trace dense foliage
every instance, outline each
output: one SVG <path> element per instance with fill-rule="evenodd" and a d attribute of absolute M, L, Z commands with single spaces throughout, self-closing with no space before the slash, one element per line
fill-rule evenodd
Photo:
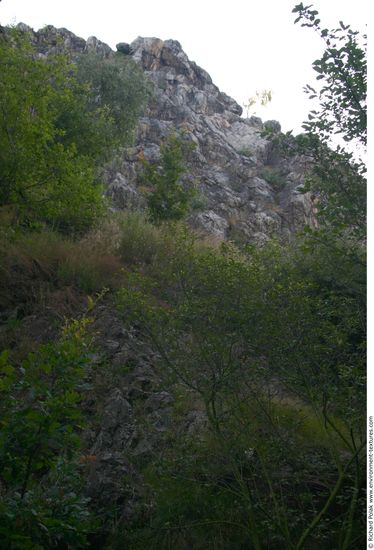
<path fill-rule="evenodd" d="M 151 187 L 147 200 L 150 218 L 155 223 L 159 223 L 167 221 L 176 221 L 182 219 L 187 213 L 191 206 L 191 201 L 195 194 L 195 191 L 190 181 L 182 183 L 181 178 L 186 172 L 185 162 L 184 161 L 185 157 L 192 148 L 192 143 L 186 142 L 175 134 L 171 134 L 161 145 L 160 150 L 161 157 L 159 165 L 153 164 L 142 158 L 143 168 L 142 180 Z"/>
<path fill-rule="evenodd" d="M 113 146 L 126 146 L 132 142 L 138 119 L 151 92 L 150 84 L 144 77 L 142 69 L 129 57 L 117 52 L 114 57 L 106 59 L 101 57 L 94 53 L 82 54 L 77 61 L 77 81 L 89 87 L 89 93 L 86 106 L 86 110 L 90 115 L 89 119 L 91 123 L 97 115 L 98 110 L 106 110 L 106 121 L 107 127 L 100 131 L 100 142 L 96 144 L 98 156 L 107 154 Z M 86 129 L 81 134 L 80 139 L 86 142 L 90 135 L 97 140 L 97 129 Z M 74 115 L 70 110 L 69 115 Z"/>
<path fill-rule="evenodd" d="M 136 549 L 152 543 L 154 547 L 195 547 L 203 540 L 214 547 L 226 546 L 256 548 L 302 548 L 308 539 L 329 549 L 340 536 L 342 548 L 348 548 L 352 540 L 360 537 L 365 430 L 363 393 L 365 381 L 364 360 L 365 327 L 363 317 L 363 294 L 352 296 L 348 289 L 336 290 L 338 275 L 330 289 L 317 279 L 318 269 L 325 270 L 325 249 L 317 250 L 319 263 L 317 270 L 302 250 L 294 251 L 275 246 L 264 251 L 249 250 L 244 254 L 225 246 L 221 252 L 210 250 L 196 252 L 191 240 L 182 235 L 171 259 L 165 261 L 147 278 L 141 275 L 132 278 L 119 295 L 119 303 L 126 322 L 134 320 L 141 325 L 151 344 L 159 354 L 166 383 L 175 388 L 175 398 L 184 391 L 198 401 L 207 424 L 207 434 L 200 440 L 179 432 L 175 445 L 160 462 L 149 469 L 159 508 L 149 518 L 149 525 L 156 525 L 156 531 L 145 526 L 142 532 L 135 531 Z M 338 273 L 347 266 L 336 266 Z"/>
<path fill-rule="evenodd" d="M 83 419 L 79 404 L 88 372 L 89 354 L 88 341 L 84 331 L 88 320 L 83 319 L 66 326 L 58 342 L 43 345 L 35 352 L 30 354 L 20 365 L 12 365 L 8 352 L 4 351 L 0 356 L 0 414 L 0 480 L 1 484 L 0 515 L 1 547 L 10 549 L 55 548 L 61 544 L 79 548 L 86 547 L 87 537 L 93 526 L 87 504 L 89 500 L 82 495 L 82 481 L 79 474 L 80 431 Z"/>
<path fill-rule="evenodd" d="M 331 133 L 366 144 L 366 94 L 365 57 L 358 35 L 342 24 L 335 32 L 321 28 L 317 12 L 300 4 L 294 10 L 304 25 L 315 28 L 326 41 L 327 51 L 314 65 L 323 86 L 318 93 L 321 110 L 310 115 L 304 136 L 283 138 L 289 151 L 311 155 L 314 164 L 304 189 L 316 195 L 320 224 L 287 244 L 272 241 L 261 248 L 200 240 L 179 220 L 187 214 L 193 193 L 184 176 L 187 144 L 173 134 L 162 144 L 159 164 L 144 161 L 143 182 L 148 192 L 148 217 L 135 212 L 115 216 L 78 241 L 49 230 L 31 234 L 29 228 L 41 222 L 71 231 L 86 229 L 102 208 L 96 170 L 111 148 L 129 139 L 147 90 L 138 71 L 120 55 L 107 61 L 90 55 L 79 59 L 77 70 L 63 57 L 38 58 L 26 39 L 15 33 L 1 39 L 1 207 L 14 208 L 25 229 L 23 235 L 1 227 L 0 305 L 5 311 L 0 340 L 6 349 L 0 355 L 0 532 L 6 548 L 18 550 L 29 548 L 244 549 L 360 548 L 364 541 L 365 475 L 365 343 L 366 336 L 365 261 L 365 168 L 357 152 L 331 147 Z M 159 445 L 140 456 L 125 448 L 144 484 L 105 511 L 85 497 L 85 473 L 78 459 L 85 452 L 80 437 L 85 420 L 81 400 L 97 382 L 100 404 L 104 393 L 135 367 L 130 355 L 122 366 L 103 362 L 93 376 L 91 341 L 86 315 L 81 313 L 88 294 L 105 287 L 111 315 L 116 304 L 121 330 L 150 357 L 162 389 L 172 396 L 169 423 L 143 417 L 148 426 L 155 420 Z M 76 319 L 44 345 L 18 338 L 23 322 L 42 314 L 60 324 L 68 306 L 76 310 Z M 127 398 L 147 417 L 143 391 Z M 135 420 L 140 434 L 142 414 Z"/>
<path fill-rule="evenodd" d="M 319 109 L 311 111 L 304 126 L 307 135 L 299 139 L 299 144 L 307 148 L 314 158 L 314 170 L 307 182 L 306 190 L 314 192 L 318 198 L 319 215 L 324 225 L 338 231 L 345 231 L 348 227 L 360 240 L 364 237 L 366 229 L 366 165 L 360 158 L 365 152 L 367 137 L 366 92 L 367 86 L 366 37 L 362 37 L 341 21 L 339 28 L 331 30 L 321 27 L 317 11 L 300 4 L 292 10 L 298 14 L 296 22 L 301 22 L 302 26 L 310 27 L 320 35 L 325 42 L 326 48 L 322 57 L 313 63 L 313 68 L 318 73 L 317 79 L 321 85 L 318 89 L 308 85 L 305 89 L 311 99 L 318 99 Z M 334 145 L 334 135 L 342 138 L 346 145 Z"/>
<path fill-rule="evenodd" d="M 147 96 L 147 87 L 139 69 L 124 59 L 104 60 L 93 54 L 81 58 L 77 68 L 70 63 L 65 55 L 52 55 L 45 59 L 37 55 L 31 44 L 27 34 L 11 29 L 1 35 L 0 44 L 0 63 L 1 67 L 0 94 L 1 121 L 0 126 L 0 208 L 12 210 L 16 218 L 24 224 L 46 223 L 66 232 L 75 232 L 87 229 L 104 210 L 103 192 L 98 180 L 97 165 L 125 139 L 129 140 Z M 101 83 L 106 77 L 110 83 L 110 90 Z"/>

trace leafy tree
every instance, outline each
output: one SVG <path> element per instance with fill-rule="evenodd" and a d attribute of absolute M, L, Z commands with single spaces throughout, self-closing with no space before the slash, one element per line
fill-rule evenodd
<path fill-rule="evenodd" d="M 307 131 L 318 135 L 322 141 L 330 141 L 332 134 L 341 135 L 346 142 L 355 140 L 365 145 L 367 140 L 367 114 L 366 107 L 367 85 L 366 36 L 361 38 L 358 32 L 353 30 L 341 21 L 339 28 L 331 30 L 321 27 L 318 11 L 310 9 L 311 5 L 305 7 L 302 3 L 294 7 L 293 12 L 299 14 L 294 23 L 302 21 L 300 25 L 314 29 L 325 41 L 326 49 L 321 59 L 316 60 L 313 64 L 314 70 L 318 73 L 317 80 L 322 81 L 322 86 L 318 91 L 309 85 L 305 88 L 312 98 L 318 97 L 320 105 L 319 111 L 311 111 L 308 122 L 304 126 Z"/>
<path fill-rule="evenodd" d="M 316 31 L 325 42 L 326 48 L 322 57 L 313 63 L 313 68 L 318 74 L 317 79 L 323 84 L 318 90 L 309 85 L 305 88 L 310 98 L 319 100 L 319 109 L 311 111 L 304 126 L 308 136 L 299 138 L 299 144 L 314 156 L 314 166 L 311 177 L 307 180 L 305 190 L 314 192 L 318 200 L 319 217 L 325 226 L 339 232 L 348 230 L 360 239 L 364 238 L 366 227 L 366 166 L 359 158 L 366 146 L 367 126 L 366 101 L 367 85 L 366 36 L 360 37 L 358 32 L 340 22 L 340 28 L 330 30 L 322 27 L 317 11 L 301 3 L 292 10 L 299 15 L 295 21 Z M 350 145 L 350 149 L 337 145 L 334 150 L 333 135 L 339 136 Z"/>
<path fill-rule="evenodd" d="M 0 47 L 1 76 L 0 81 L 0 108 L 1 112 L 0 129 L 0 206 L 10 206 L 15 208 L 20 220 L 25 223 L 46 222 L 65 230 L 81 230 L 90 225 L 103 209 L 101 188 L 97 184 L 92 160 L 86 155 L 78 155 L 75 142 L 64 140 L 65 129 L 58 127 L 57 122 L 62 110 L 68 110 L 73 101 L 84 103 L 84 91 L 77 86 L 73 68 L 63 56 L 54 56 L 46 61 L 37 57 L 26 36 L 12 29 L 1 38 Z"/>
<path fill-rule="evenodd" d="M 87 536 L 93 525 L 88 506 L 88 499 L 82 495 L 82 481 L 78 471 L 80 439 L 78 435 L 84 420 L 79 406 L 89 363 L 89 341 L 86 335 L 87 317 L 66 325 L 59 340 L 41 346 L 36 352 L 32 353 L 19 365 L 12 364 L 9 352 L 5 351 L 0 354 L 0 484 L 0 531 L 3 548 L 15 549 L 68 547 L 81 548 L 87 546 Z"/>
<path fill-rule="evenodd" d="M 110 145 L 125 145 L 132 141 L 138 119 L 151 93 L 150 83 L 146 80 L 142 71 L 138 64 L 129 57 L 117 52 L 114 57 L 104 58 L 94 53 L 82 54 L 77 61 L 77 79 L 79 83 L 88 86 L 89 91 L 86 110 L 93 115 L 98 109 L 106 111 L 107 128 L 103 129 L 100 136 L 103 143 L 114 142 Z M 86 139 L 86 133 L 83 133 L 84 139 Z"/>
<path fill-rule="evenodd" d="M 88 227 L 104 210 L 101 187 L 98 183 L 98 167 L 112 153 L 114 148 L 130 142 L 140 113 L 149 94 L 149 87 L 140 69 L 136 63 L 120 54 L 112 59 L 105 59 L 93 54 L 81 55 L 77 67 L 68 62 L 67 55 L 53 55 L 45 59 L 39 57 L 30 43 L 27 34 L 9 28 L 1 39 L 0 48 L 1 77 L 0 84 L 0 108 L 1 112 L 0 131 L 0 153 L 1 169 L 0 206 L 13 206 L 23 223 L 45 222 L 65 231 L 81 231 Z"/>
<path fill-rule="evenodd" d="M 364 372 L 363 329 L 359 296 L 316 282 L 317 276 L 309 270 L 302 252 L 274 245 L 259 252 L 252 248 L 242 255 L 227 245 L 221 250 L 195 250 L 191 237 L 181 239 L 158 272 L 153 267 L 151 280 L 141 275 L 131 277 L 128 287 L 120 291 L 119 302 L 127 323 L 136 320 L 160 357 L 161 371 L 178 396 L 182 388 L 199 401 L 207 421 L 209 435 L 204 433 L 184 460 L 176 453 L 165 470 L 156 470 L 166 477 L 166 488 L 176 476 L 185 488 L 185 480 L 194 479 L 188 488 L 190 496 L 172 496 L 174 503 L 165 521 L 172 521 L 170 537 L 177 525 L 192 525 L 197 536 L 201 527 L 212 523 L 227 531 L 222 540 L 232 540 L 232 529 L 239 527 L 241 544 L 260 549 L 268 540 L 282 548 L 302 548 L 308 539 L 328 545 L 339 536 L 348 541 L 360 534 L 359 503 L 361 496 L 364 435 L 362 425 Z M 225 522 L 234 520 L 226 501 L 223 514 L 219 509 L 229 494 L 235 494 L 237 514 L 235 527 Z M 212 493 L 216 495 L 215 505 L 207 512 L 199 500 L 192 508 L 188 498 L 212 498 Z M 195 458 L 210 452 L 205 446 L 209 437 L 214 450 L 209 468 Z M 318 251 L 320 270 L 325 275 L 323 249 Z M 192 451 L 195 457 L 192 464 L 187 461 Z M 191 509 L 202 509 L 196 516 Z M 178 461 L 178 471 L 171 466 Z M 311 480 L 318 480 L 317 488 Z"/>
<path fill-rule="evenodd" d="M 160 149 L 161 155 L 160 164 L 157 166 L 150 163 L 143 158 L 142 161 L 144 170 L 142 176 L 142 181 L 151 186 L 151 191 L 148 197 L 148 205 L 151 221 L 158 223 L 165 221 L 174 221 L 182 219 L 187 213 L 191 205 L 191 201 L 195 194 L 193 187 L 187 184 L 182 184 L 181 177 L 185 172 L 184 155 L 192 148 L 191 144 L 187 144 L 175 135 L 171 134 L 161 145 Z"/>

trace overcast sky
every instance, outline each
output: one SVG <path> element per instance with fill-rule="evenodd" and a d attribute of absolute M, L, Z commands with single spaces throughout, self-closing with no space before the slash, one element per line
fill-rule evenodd
<path fill-rule="evenodd" d="M 223 2 L 216 0 L 145 0 L 141 1 L 93 0 L 1 0 L 0 5 L 0 21 L 2 25 L 24 22 L 37 30 L 47 24 L 65 28 L 86 39 L 93 35 L 115 48 L 117 42 L 131 42 L 138 36 L 152 36 L 164 39 L 172 38 L 179 41 L 189 58 L 208 71 L 216 85 L 242 105 L 258 90 L 269 89 L 273 91 L 273 101 L 264 109 L 255 109 L 257 115 L 265 119 L 275 119 L 281 122 L 283 131 L 292 129 L 297 133 L 310 108 L 309 102 L 302 90 L 306 83 L 314 84 L 314 73 L 310 65 L 323 52 L 323 43 L 312 30 L 293 24 L 296 15 L 291 13 L 297 0 L 268 0 L 254 2 L 250 0 L 230 0 Z M 340 20 L 358 30 L 364 31 L 368 16 L 368 0 L 316 0 L 313 5 L 319 12 L 323 25 L 330 28 L 337 26 Z"/>

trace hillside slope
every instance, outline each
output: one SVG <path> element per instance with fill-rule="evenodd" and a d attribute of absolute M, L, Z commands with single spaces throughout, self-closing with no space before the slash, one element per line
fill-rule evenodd
<path fill-rule="evenodd" d="M 20 25 L 34 43 L 25 65 L 14 63 L 14 42 L 6 50 L 9 100 L 2 94 L 4 108 L 14 105 L 14 115 L 5 127 L 9 166 L 23 166 L 20 178 L 11 180 L 16 198 L 0 207 L 0 548 L 150 550 L 357 548 L 363 539 L 365 498 L 365 284 L 365 246 L 345 220 L 363 219 L 364 204 L 346 199 L 341 178 L 329 180 L 322 165 L 314 164 L 331 188 L 327 196 L 331 225 L 317 225 L 312 196 L 298 191 L 309 168 L 310 158 L 286 155 L 276 143 L 281 134 L 278 122 L 241 118 L 241 108 L 213 84 L 208 74 L 188 59 L 177 41 L 142 38 L 117 45 L 118 55 L 93 36 L 86 41 L 65 30 L 48 26 L 37 32 Z M 121 92 L 149 90 L 137 62 L 153 86 L 153 96 L 139 122 L 133 145 L 126 140 L 135 127 L 109 143 L 105 156 L 95 156 L 95 179 L 89 180 L 80 166 L 65 183 L 65 204 L 46 192 L 45 180 L 39 177 L 30 182 L 32 166 L 39 168 L 53 145 L 59 146 L 69 128 L 74 136 L 66 145 L 84 159 L 92 135 L 100 152 L 105 146 L 105 123 L 116 129 L 130 119 L 127 99 L 96 109 L 105 96 L 105 83 L 116 80 L 101 76 L 100 65 L 130 65 L 132 78 L 116 83 Z M 199 193 L 187 220 L 154 219 L 146 197 L 152 189 L 152 169 L 148 179 L 140 177 L 145 158 L 154 167 L 162 166 L 165 139 L 174 133 L 194 145 L 187 158 L 186 182 L 194 180 Z M 65 125 L 45 117 L 53 133 L 31 133 L 24 156 L 16 156 L 11 137 L 15 122 L 24 114 L 15 142 L 20 150 L 23 136 L 64 98 L 60 91 L 43 110 L 37 100 L 56 79 L 51 56 L 63 50 L 74 62 L 80 54 L 94 52 L 92 74 L 102 80 L 97 87 L 91 80 L 77 92 L 78 99 L 89 95 L 95 108 L 85 110 L 86 102 L 62 103 Z M 85 215 L 78 200 L 91 183 L 96 185 L 104 179 L 111 209 L 97 186 L 102 212 L 84 231 L 55 223 L 63 204 L 74 205 L 77 223 Z M 36 185 L 35 212 L 41 198 L 53 205 L 55 217 L 17 217 L 19 206 L 30 206 L 21 191 Z M 348 199 L 364 186 L 359 176 L 348 171 Z M 75 68 L 69 64 L 62 89 L 70 96 Z M 80 125 L 81 112 L 93 121 L 105 112 L 104 126 Z M 45 79 L 32 78 L 34 65 L 40 66 Z M 53 173 L 64 147 L 48 163 Z M 83 182 L 78 193 L 71 193 L 78 174 Z M 307 223 L 316 229 L 296 234 Z M 31 88 L 34 92 L 29 102 L 21 103 Z M 38 159 L 31 153 L 41 144 Z M 61 181 L 53 176 L 51 190 Z"/>

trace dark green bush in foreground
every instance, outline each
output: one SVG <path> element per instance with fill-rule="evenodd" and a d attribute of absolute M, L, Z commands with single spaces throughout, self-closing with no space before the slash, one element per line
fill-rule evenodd
<path fill-rule="evenodd" d="M 154 491 L 154 509 L 148 512 L 148 520 L 130 533 L 139 546 L 150 543 L 165 548 L 264 548 L 302 548 L 306 543 L 328 548 L 338 539 L 341 548 L 347 548 L 361 537 L 365 454 L 364 405 L 365 371 L 365 331 L 360 319 L 364 285 L 357 287 L 354 297 L 350 288 L 342 288 L 343 279 L 348 276 L 344 248 L 335 259 L 333 285 L 328 270 L 329 260 L 324 247 L 320 249 L 320 272 L 313 272 L 309 248 L 286 252 L 284 247 L 271 246 L 262 251 L 249 250 L 245 255 L 225 246 L 222 252 L 194 249 L 191 240 L 182 237 L 169 260 L 150 269 L 151 277 L 134 276 L 119 294 L 120 307 L 127 321 L 136 320 L 159 355 L 165 382 L 178 393 L 192 394 L 200 405 L 200 413 L 206 420 L 206 430 L 190 440 L 183 431 L 170 436 L 176 440 L 159 464 L 150 464 L 147 471 Z M 351 275 L 357 275 L 357 266 L 351 266 Z"/>
<path fill-rule="evenodd" d="M 79 433 L 82 428 L 82 414 L 80 408 L 81 395 L 84 390 L 89 358 L 85 328 L 88 319 L 83 319 L 66 326 L 60 339 L 56 342 L 41 346 L 38 351 L 29 355 L 20 366 L 12 366 L 7 352 L 1 353 L 0 372 L 0 530 L 1 549 L 84 548 L 87 544 L 87 534 L 93 530 L 92 520 L 87 505 L 89 500 L 82 495 L 82 483 L 79 471 L 79 454 L 80 442 Z"/>

